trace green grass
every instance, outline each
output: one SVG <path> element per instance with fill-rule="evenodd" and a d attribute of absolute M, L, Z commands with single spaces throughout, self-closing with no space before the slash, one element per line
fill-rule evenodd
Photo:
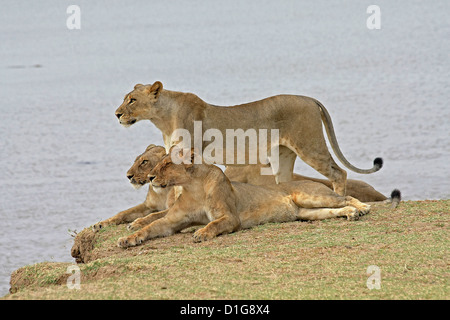
<path fill-rule="evenodd" d="M 116 247 L 117 238 L 127 233 L 125 226 L 109 227 L 98 235 L 93 251 L 100 258 L 85 264 L 79 264 L 81 272 L 81 290 L 69 290 L 66 285 L 68 263 L 43 263 L 18 269 L 13 275 L 17 289 L 17 293 L 6 295 L 4 299 L 346 299 L 449 299 L 449 224 L 450 200 L 437 201 L 403 202 L 394 210 L 382 207 L 373 207 L 371 213 L 360 220 L 351 222 L 341 219 L 312 222 L 298 222 L 278 224 L 268 224 L 227 235 L 202 243 L 192 243 L 192 231 L 150 241 L 141 246 L 124 250 Z M 366 285 L 368 277 L 367 268 L 372 265 L 378 266 L 381 271 L 381 289 L 369 290 Z"/>

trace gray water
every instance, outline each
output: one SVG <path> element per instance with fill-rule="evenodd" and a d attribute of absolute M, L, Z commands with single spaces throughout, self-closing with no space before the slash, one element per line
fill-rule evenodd
<path fill-rule="evenodd" d="M 388 196 L 393 188 L 400 188 L 405 200 L 450 199 L 449 174 L 449 42 L 450 29 L 448 17 L 449 1 L 376 1 L 381 10 L 381 30 L 369 30 L 366 25 L 368 7 L 372 1 L 188 1 L 135 1 L 131 4 L 120 1 L 2 1 L 0 13 L 0 107 L 2 122 L 0 129 L 0 215 L 0 295 L 7 294 L 10 273 L 21 266 L 44 261 L 74 261 L 70 256 L 72 240 L 68 230 L 80 230 L 144 200 L 146 189 L 136 191 L 129 185 L 125 173 L 135 158 L 149 143 L 162 144 L 161 133 L 149 122 L 141 122 L 127 129 L 120 126 L 114 115 L 124 96 L 137 83 L 152 83 L 159 79 L 167 89 L 195 93 L 207 102 L 218 105 L 234 105 L 282 93 L 306 95 L 319 99 L 328 109 L 333 119 L 339 143 L 348 160 L 357 166 L 368 168 L 376 156 L 383 157 L 385 164 L 381 171 L 368 176 L 349 173 L 349 178 L 363 179 Z M 66 27 L 67 7 L 75 3 L 81 8 L 81 30 L 70 30 Z M 316 172 L 298 160 L 295 167 L 295 172 L 318 176 Z"/>

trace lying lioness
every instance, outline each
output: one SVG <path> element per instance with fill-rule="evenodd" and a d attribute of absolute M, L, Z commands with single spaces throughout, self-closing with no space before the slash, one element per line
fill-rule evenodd
<path fill-rule="evenodd" d="M 260 164 L 256 165 L 226 167 L 224 172 L 230 180 L 240 182 L 249 183 L 255 185 L 270 185 L 276 183 L 274 176 L 270 175 L 261 175 L 261 167 L 269 166 L 271 165 L 264 165 Z M 388 198 L 376 190 L 366 182 L 359 180 L 347 179 L 347 185 L 346 194 L 355 198 L 363 202 L 375 202 L 382 201 L 391 202 L 392 198 Z M 330 181 L 326 179 L 321 179 L 303 176 L 295 173 L 293 173 L 293 181 L 299 181 L 308 180 L 324 184 L 329 188 L 332 189 L 332 185 Z M 395 207 L 398 203 L 393 204 Z"/>
<path fill-rule="evenodd" d="M 134 222 L 136 219 L 145 217 L 154 212 L 158 212 L 158 214 L 141 220 L 133 225 L 136 229 L 140 225 L 144 226 L 158 217 L 161 217 L 174 202 L 179 193 L 172 187 L 160 189 L 158 193 L 150 186 L 145 201 L 138 205 L 123 211 L 110 218 L 93 225 L 93 230 L 97 231 L 107 226 Z M 127 176 L 133 186 L 137 189 L 149 182 L 148 174 L 165 155 L 165 147 L 150 144 L 143 153 L 136 158 L 133 164 L 127 172 Z M 260 169 L 258 165 L 250 165 L 252 166 L 232 167 L 227 167 L 224 172 L 231 181 L 248 183 L 256 185 L 264 185 L 275 184 L 275 180 L 273 176 L 268 176 L 260 175 Z M 388 199 L 368 184 L 362 181 L 354 180 L 348 180 L 347 187 L 347 191 L 349 195 L 363 202 L 387 201 L 392 203 L 392 199 L 399 200 L 399 197 L 392 197 Z M 316 179 L 294 174 L 294 180 L 309 180 L 322 183 L 331 189 L 331 184 L 328 180 L 322 179 Z"/>
<path fill-rule="evenodd" d="M 129 236 L 120 238 L 117 245 L 124 248 L 141 244 L 148 239 L 171 235 L 188 227 L 198 225 L 207 225 L 194 232 L 194 241 L 202 241 L 214 238 L 218 235 L 233 232 L 243 228 L 250 228 L 257 225 L 272 222 L 285 222 L 299 220 L 318 220 L 343 216 L 350 220 L 354 219 L 369 212 L 370 206 L 361 202 L 350 196 L 340 196 L 322 184 L 310 181 L 293 181 L 265 187 L 230 181 L 219 167 L 207 164 L 193 164 L 194 152 L 180 152 L 183 163 L 175 164 L 172 160 L 170 151 L 149 174 L 149 179 L 154 189 L 159 190 L 174 186 L 182 186 L 182 192 L 172 206 L 146 226 Z M 129 226 L 133 230 L 144 225 L 139 221 L 148 217 L 138 219 Z"/>

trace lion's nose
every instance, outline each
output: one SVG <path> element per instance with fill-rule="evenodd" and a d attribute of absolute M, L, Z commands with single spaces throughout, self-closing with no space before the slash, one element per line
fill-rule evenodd
<path fill-rule="evenodd" d="M 132 179 L 134 175 L 127 175 L 127 177 L 130 181 Z"/>
<path fill-rule="evenodd" d="M 120 117 L 124 114 L 120 113 L 116 113 L 116 116 L 119 120 L 120 118 Z"/>
<path fill-rule="evenodd" d="M 154 180 L 156 176 L 154 175 L 150 175 L 149 173 L 148 178 L 151 180 L 149 181 L 153 181 Z"/>

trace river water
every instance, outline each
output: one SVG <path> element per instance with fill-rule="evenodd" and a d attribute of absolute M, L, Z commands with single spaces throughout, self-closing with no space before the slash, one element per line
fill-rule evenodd
<path fill-rule="evenodd" d="M 167 89 L 195 93 L 207 102 L 218 105 L 234 105 L 282 93 L 297 94 L 315 97 L 327 107 L 333 119 L 338 140 L 345 156 L 356 166 L 368 168 L 375 157 L 383 157 L 385 165 L 381 171 L 367 176 L 349 173 L 349 178 L 365 180 L 387 196 L 395 188 L 400 188 L 405 200 L 450 198 L 449 147 L 449 41 L 450 29 L 448 15 L 450 4 L 447 0 L 425 1 L 378 1 L 381 29 L 368 29 L 366 22 L 370 15 L 366 10 L 372 3 L 356 0 L 342 1 L 189 1 L 137 1 L 124 5 L 122 1 L 7 1 L 2 2 L 0 15 L 0 107 L 2 122 L 0 129 L 0 216 L 0 295 L 7 294 L 10 273 L 21 266 L 43 261 L 74 261 L 70 256 L 72 241 L 69 230 L 79 230 L 144 200 L 146 189 L 135 191 L 128 182 L 125 173 L 135 158 L 149 143 L 162 144 L 161 133 L 149 122 L 141 122 L 127 129 L 119 125 L 113 112 L 136 83 L 152 83 L 159 79 Z M 67 7 L 74 4 L 80 7 L 80 29 L 67 29 Z M 318 176 L 316 172 L 298 160 L 295 167 L 296 172 Z"/>

